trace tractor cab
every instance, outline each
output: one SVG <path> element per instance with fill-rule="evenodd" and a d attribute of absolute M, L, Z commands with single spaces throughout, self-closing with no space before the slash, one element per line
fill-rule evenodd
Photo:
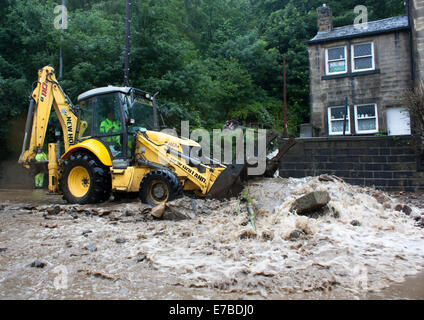
<path fill-rule="evenodd" d="M 133 158 L 134 146 L 135 148 L 134 134 L 142 128 L 149 130 L 158 130 L 155 98 L 148 93 L 134 88 L 108 86 L 110 87 L 99 88 L 91 90 L 82 94 L 78 97 L 79 105 L 79 109 L 76 138 L 78 143 L 88 139 L 95 139 L 99 140 L 108 147 L 111 157 L 114 162 L 125 161 Z"/>

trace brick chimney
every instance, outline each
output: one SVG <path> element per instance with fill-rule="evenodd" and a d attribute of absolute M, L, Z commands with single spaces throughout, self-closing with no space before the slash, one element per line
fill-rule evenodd
<path fill-rule="evenodd" d="M 321 7 L 317 8 L 318 22 L 318 32 L 328 32 L 332 30 L 333 30 L 333 20 L 332 11 L 330 7 L 329 7 L 325 4 L 324 3 Z"/>

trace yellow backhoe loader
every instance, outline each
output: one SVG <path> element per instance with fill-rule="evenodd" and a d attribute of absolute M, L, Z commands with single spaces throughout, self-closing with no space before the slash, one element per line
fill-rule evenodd
<path fill-rule="evenodd" d="M 230 194 L 245 165 L 234 164 L 226 166 L 212 159 L 210 165 L 205 164 L 197 158 L 192 158 L 189 153 L 182 151 L 201 147 L 197 142 L 187 139 L 183 139 L 159 132 L 156 99 L 144 91 L 129 87 L 107 87 L 91 90 L 78 96 L 78 106 L 74 106 L 57 81 L 53 67 L 47 66 L 38 71 L 38 81 L 30 99 L 23 146 L 19 162 L 27 168 L 39 165 L 34 161 L 37 147 L 43 147 L 52 106 L 59 120 L 63 134 L 63 154 L 60 154 L 58 143 L 50 143 L 48 159 L 49 191 L 53 193 L 63 193 L 64 199 L 71 203 L 83 204 L 105 202 L 113 192 L 139 193 L 142 201 L 152 205 L 157 205 L 177 198 L 185 191 L 191 191 L 202 197 L 223 197 Z"/>

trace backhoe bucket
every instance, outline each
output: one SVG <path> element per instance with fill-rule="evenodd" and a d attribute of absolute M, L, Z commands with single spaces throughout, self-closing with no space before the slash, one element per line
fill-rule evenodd
<path fill-rule="evenodd" d="M 245 164 L 236 164 L 234 161 L 234 164 L 229 165 L 220 175 L 214 183 L 206 198 L 213 199 L 222 199 L 234 197 L 238 196 L 243 189 L 244 188 L 240 178 L 240 176 L 245 168 Z"/>

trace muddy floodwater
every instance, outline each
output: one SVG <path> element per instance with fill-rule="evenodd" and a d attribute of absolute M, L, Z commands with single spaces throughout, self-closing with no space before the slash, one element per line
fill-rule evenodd
<path fill-rule="evenodd" d="M 355 187 L 338 180 L 322 181 L 316 177 L 300 179 L 261 179 L 250 181 L 247 186 L 256 214 L 255 220 L 250 218 L 245 203 L 236 198 L 224 202 L 186 199 L 193 211 L 190 219 L 176 221 L 152 218 L 151 208 L 142 204 L 137 200 L 110 202 L 95 206 L 68 205 L 58 196 L 48 195 L 45 190 L 0 189 L 0 299 L 424 299 L 424 230 L 420 224 L 424 213 L 424 197 L 420 195 L 390 195 L 374 189 Z M 315 191 L 327 191 L 331 199 L 327 207 L 311 216 L 300 216 L 291 210 L 292 203 L 303 195 Z"/>

